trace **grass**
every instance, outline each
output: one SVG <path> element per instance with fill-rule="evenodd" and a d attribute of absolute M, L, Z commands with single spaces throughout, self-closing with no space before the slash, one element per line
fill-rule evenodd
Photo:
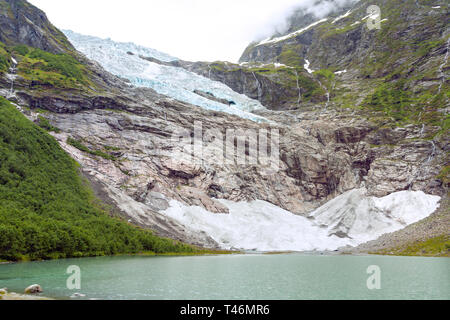
<path fill-rule="evenodd" d="M 295 93 L 293 97 L 295 102 L 298 98 L 297 80 L 298 80 L 298 84 L 302 91 L 302 100 L 310 101 L 313 98 L 320 98 L 325 93 L 315 81 L 303 74 L 304 70 L 303 67 L 275 67 L 273 64 L 260 67 L 255 67 L 248 69 L 248 71 L 265 77 L 284 88 L 290 90 Z M 269 92 L 265 92 L 266 96 Z"/>
<path fill-rule="evenodd" d="M 441 181 L 442 181 L 444 185 L 449 186 L 450 184 L 450 166 L 445 166 L 441 171 L 439 175 L 436 178 Z"/>
<path fill-rule="evenodd" d="M 62 131 L 59 128 L 55 127 L 54 126 L 50 124 L 49 120 L 39 115 L 38 118 L 38 125 L 45 130 L 49 132 L 53 132 L 58 133 Z"/>
<path fill-rule="evenodd" d="M 32 87 L 52 87 L 60 89 L 85 89 L 93 85 L 89 78 L 89 74 L 86 67 L 69 54 L 54 54 L 38 49 L 20 45 L 11 49 L 19 59 L 18 69 L 19 75 L 32 82 Z"/>
<path fill-rule="evenodd" d="M 91 150 L 80 141 L 69 137 L 67 140 L 67 143 L 72 146 L 83 152 L 109 160 L 116 161 L 117 159 L 116 157 L 100 150 Z M 105 149 L 110 150 L 114 150 L 112 149 L 108 149 L 106 146 Z"/>
<path fill-rule="evenodd" d="M 118 218 L 111 217 L 95 196 L 89 186 L 79 175 L 78 164 L 63 151 L 53 137 L 27 119 L 6 100 L 0 97 L 0 259 L 8 261 L 20 261 L 125 254 L 136 254 L 141 252 L 168 253 L 201 253 L 200 249 L 176 241 L 155 236 L 152 232 L 135 227 Z"/>
<path fill-rule="evenodd" d="M 300 53 L 302 49 L 302 45 L 289 45 L 291 46 L 285 45 L 287 46 L 283 46 L 282 52 L 277 58 L 280 63 L 290 66 L 295 67 L 303 67 L 303 66 L 305 62 L 303 58 L 298 54 Z"/>
<path fill-rule="evenodd" d="M 392 84 L 390 83 L 384 83 L 377 87 L 374 93 L 369 97 L 368 97 L 364 103 L 365 107 L 372 109 L 375 111 L 382 111 L 389 117 L 391 117 L 397 121 L 401 121 L 410 116 L 411 108 L 412 101 L 410 93 L 403 89 L 401 83 Z"/>
<path fill-rule="evenodd" d="M 444 257 L 450 257 L 450 235 L 444 235 L 442 236 L 436 237 L 429 239 L 425 241 L 418 241 L 411 244 L 405 246 L 392 249 L 384 250 L 377 252 L 371 254 L 389 255 L 404 256 L 421 256 Z"/>
<path fill-rule="evenodd" d="M 10 66 L 10 55 L 7 51 L 5 46 L 1 41 L 0 43 L 0 74 L 7 72 Z"/>

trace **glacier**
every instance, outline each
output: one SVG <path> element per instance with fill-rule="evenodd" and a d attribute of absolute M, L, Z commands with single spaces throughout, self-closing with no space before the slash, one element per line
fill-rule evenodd
<path fill-rule="evenodd" d="M 264 201 L 258 200 L 250 202 L 234 202 L 227 200 L 217 200 L 230 209 L 230 214 L 214 214 L 200 207 L 192 206 L 187 206 L 175 200 L 171 200 L 169 209 L 159 212 L 164 216 L 176 220 L 192 232 L 204 232 L 212 238 L 224 249 L 234 249 L 246 251 L 268 252 L 287 251 L 331 251 L 346 246 L 355 246 L 376 239 L 386 233 L 394 232 L 431 215 L 439 206 L 440 197 L 426 194 L 422 192 L 407 191 L 397 192 L 382 198 L 366 196 L 366 189 L 355 189 L 341 195 L 314 211 L 307 217 L 297 215 Z"/>
<path fill-rule="evenodd" d="M 178 59 L 162 52 L 131 43 L 125 43 L 115 42 L 110 39 L 103 39 L 96 37 L 78 34 L 69 30 L 63 30 L 66 36 L 76 49 L 92 60 L 96 61 L 106 70 L 115 75 L 129 80 L 134 86 L 151 88 L 161 94 L 205 109 L 224 112 L 257 122 L 267 122 L 265 118 L 256 115 L 251 112 L 266 108 L 258 101 L 247 97 L 234 91 L 224 84 L 193 73 L 179 67 L 163 65 L 143 59 L 142 57 L 154 58 L 164 62 L 170 62 Z M 232 101 L 234 105 L 225 104 L 208 99 L 195 93 L 195 89 L 211 94 L 217 98 Z"/>

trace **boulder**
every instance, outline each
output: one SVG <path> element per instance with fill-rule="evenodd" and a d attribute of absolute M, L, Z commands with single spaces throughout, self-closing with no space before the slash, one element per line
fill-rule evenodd
<path fill-rule="evenodd" d="M 36 284 L 35 284 L 33 285 L 32 285 L 26 288 L 25 291 L 26 294 L 31 294 L 42 293 L 43 291 L 42 287 L 40 285 Z"/>

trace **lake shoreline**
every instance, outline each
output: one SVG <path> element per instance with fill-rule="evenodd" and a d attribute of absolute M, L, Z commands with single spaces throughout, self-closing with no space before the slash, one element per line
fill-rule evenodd
<path fill-rule="evenodd" d="M 20 295 L 4 297 L 20 300 L 41 300 L 45 298 L 60 300 L 179 300 L 192 299 L 197 300 L 264 299 L 268 300 L 317 299 L 447 299 L 450 293 L 445 281 L 450 260 L 446 259 L 363 255 L 318 254 L 292 253 L 276 254 L 250 254 L 191 256 L 128 256 L 68 259 L 63 261 L 53 261 L 26 263 L 0 266 L 2 275 L 1 286 Z M 376 266 L 381 272 L 383 283 L 381 292 L 370 290 L 365 286 L 370 275 L 366 272 L 370 266 Z M 73 289 L 66 286 L 69 276 L 66 271 L 68 267 L 74 265 L 79 267 L 81 279 L 80 286 Z M 42 293 L 31 296 L 24 294 L 24 288 L 33 283 L 39 284 L 42 288 Z"/>
<path fill-rule="evenodd" d="M 6 265 L 23 263 L 53 261 L 71 259 L 85 259 L 90 258 L 113 257 L 199 257 L 227 255 L 265 255 L 269 256 L 274 255 L 300 255 L 323 256 L 375 256 L 398 257 L 410 257 L 433 258 L 449 258 L 449 256 L 435 255 L 437 256 L 423 255 L 391 254 L 384 252 L 368 252 L 353 250 L 325 251 L 275 251 L 265 252 L 243 251 L 230 251 L 224 250 L 215 252 L 207 253 L 163 253 L 159 254 L 153 253 L 124 254 L 100 256 L 72 257 L 66 258 L 44 259 L 12 261 L 0 261 L 0 265 Z"/>
<path fill-rule="evenodd" d="M 0 260 L 0 265 L 14 264 L 18 263 L 35 262 L 40 262 L 49 261 L 70 259 L 87 258 L 110 257 L 137 256 L 135 257 L 172 257 L 170 256 L 177 257 L 200 256 L 223 255 L 241 254 L 244 253 L 239 251 L 217 250 L 207 250 L 203 253 L 200 252 L 194 253 L 187 252 L 185 253 L 169 252 L 165 253 L 143 252 L 134 254 L 128 253 L 112 255 L 93 256 L 73 257 L 50 258 L 48 259 L 28 259 L 13 261 Z"/>

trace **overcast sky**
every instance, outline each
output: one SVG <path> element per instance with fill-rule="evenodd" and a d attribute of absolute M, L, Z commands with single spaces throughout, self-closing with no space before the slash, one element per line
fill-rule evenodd
<path fill-rule="evenodd" d="M 45 11 L 52 23 L 61 29 L 70 29 L 79 33 L 107 38 L 123 42 L 133 42 L 162 51 L 182 59 L 195 61 L 202 60 L 210 61 L 219 60 L 225 60 L 236 62 L 247 45 L 253 40 L 266 37 L 272 33 L 275 25 L 279 25 L 297 4 L 304 2 L 309 0 L 63 0 L 28 0 L 33 4 Z"/>

